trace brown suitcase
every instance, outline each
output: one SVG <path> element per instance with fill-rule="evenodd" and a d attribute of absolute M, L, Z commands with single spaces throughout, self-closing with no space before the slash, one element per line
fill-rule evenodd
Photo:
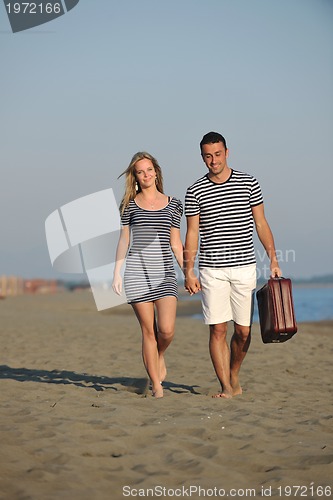
<path fill-rule="evenodd" d="M 267 283 L 262 288 L 258 290 L 256 294 L 258 305 L 259 318 L 262 341 L 265 343 L 274 343 L 284 342 L 292 337 L 297 331 L 297 326 L 295 318 L 293 301 L 291 280 L 287 278 L 270 278 Z"/>

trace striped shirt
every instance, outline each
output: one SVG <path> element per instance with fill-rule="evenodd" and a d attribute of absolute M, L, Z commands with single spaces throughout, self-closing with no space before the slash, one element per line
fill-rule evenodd
<path fill-rule="evenodd" d="M 207 175 L 199 179 L 187 190 L 185 200 L 185 216 L 200 216 L 199 223 L 200 239 L 199 268 L 212 267 L 216 268 L 242 266 L 256 263 L 253 240 L 253 232 L 254 222 L 251 207 L 264 203 L 260 186 L 255 178 L 248 174 L 231 169 L 231 175 L 226 182 L 219 184 L 212 182 Z"/>

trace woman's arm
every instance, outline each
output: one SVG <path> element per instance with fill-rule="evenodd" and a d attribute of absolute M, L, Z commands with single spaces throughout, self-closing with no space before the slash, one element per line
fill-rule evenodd
<path fill-rule="evenodd" d="M 122 280 L 120 272 L 123 264 L 126 257 L 129 245 L 130 239 L 130 229 L 128 225 L 122 227 L 117 247 L 113 281 L 112 286 L 113 290 L 120 296 L 122 292 Z"/>
<path fill-rule="evenodd" d="M 181 240 L 180 234 L 180 230 L 174 227 L 171 227 L 170 236 L 170 244 L 171 248 L 179 266 L 183 272 L 183 244 Z"/>

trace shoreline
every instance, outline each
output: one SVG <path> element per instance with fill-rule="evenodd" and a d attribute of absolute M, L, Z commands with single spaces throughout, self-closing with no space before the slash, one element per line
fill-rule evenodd
<path fill-rule="evenodd" d="M 81 296 L 83 303 L 89 303 L 91 310 L 101 315 L 112 315 L 127 316 L 129 313 L 134 314 L 130 305 L 124 304 L 100 311 L 97 311 L 94 301 L 92 292 L 88 289 L 81 289 L 83 290 L 71 291 L 60 291 L 50 294 L 30 294 L 13 296 L 1 297 L 0 307 L 3 307 L 3 304 L 9 301 L 17 301 L 18 304 L 25 300 L 35 302 L 44 301 L 48 296 L 51 304 L 54 297 L 56 303 L 59 299 L 55 297 L 62 298 L 66 301 L 67 296 L 70 300 L 71 296 L 76 297 L 73 302 L 77 302 L 77 298 Z M 199 298 L 191 297 L 187 297 L 187 293 L 186 291 L 184 294 L 179 293 L 179 298 L 177 306 L 177 317 L 186 317 L 198 321 L 202 321 L 202 319 L 194 316 L 202 313 L 201 302 Z M 304 324 L 307 325 L 314 324 L 331 325 L 333 334 L 333 317 L 316 320 L 297 321 L 298 325 Z M 259 325 L 259 321 L 256 321 L 252 324 Z"/>

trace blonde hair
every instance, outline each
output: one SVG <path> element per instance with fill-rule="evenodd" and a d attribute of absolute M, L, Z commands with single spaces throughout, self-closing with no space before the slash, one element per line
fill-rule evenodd
<path fill-rule="evenodd" d="M 124 195 L 120 204 L 120 213 L 123 214 L 124 210 L 135 197 L 141 190 L 140 184 L 137 182 L 136 177 L 135 166 L 137 162 L 144 159 L 148 159 L 152 162 L 154 169 L 156 173 L 156 187 L 159 192 L 164 193 L 163 188 L 163 180 L 162 171 L 157 161 L 153 156 L 146 152 L 137 152 L 133 156 L 129 165 L 123 173 L 119 175 L 118 180 L 122 175 L 126 175 L 125 186 L 125 191 Z"/>

